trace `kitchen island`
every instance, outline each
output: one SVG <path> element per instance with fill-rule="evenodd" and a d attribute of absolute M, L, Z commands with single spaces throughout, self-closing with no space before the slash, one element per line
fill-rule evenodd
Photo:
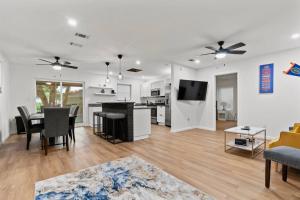
<path fill-rule="evenodd" d="M 89 110 L 94 110 L 95 107 L 97 107 L 97 111 L 109 112 L 114 113 L 125 113 L 126 117 L 124 125 L 125 125 L 123 129 L 118 125 L 117 130 L 118 138 L 124 141 L 130 142 L 142 139 L 148 138 L 151 133 L 151 113 L 149 108 L 144 106 L 134 106 L 134 102 L 121 102 L 115 101 L 117 102 L 104 102 L 93 104 L 89 104 Z M 89 113 L 90 116 L 93 113 Z M 107 126 L 111 127 L 110 124 Z M 112 130 L 108 130 L 109 132 Z"/>

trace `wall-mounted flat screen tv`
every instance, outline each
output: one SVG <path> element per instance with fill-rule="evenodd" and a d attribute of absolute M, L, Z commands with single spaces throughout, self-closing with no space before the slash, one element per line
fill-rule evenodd
<path fill-rule="evenodd" d="M 178 97 L 177 99 L 180 100 L 202 101 L 203 101 L 206 99 L 206 95 L 207 91 L 208 82 L 201 81 L 187 80 L 180 80 L 179 86 Z"/>

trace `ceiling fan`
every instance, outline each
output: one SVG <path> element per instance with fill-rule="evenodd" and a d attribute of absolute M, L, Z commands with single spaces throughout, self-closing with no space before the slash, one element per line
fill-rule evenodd
<path fill-rule="evenodd" d="M 54 57 L 55 59 L 55 61 L 53 62 L 43 59 L 38 59 L 44 62 L 47 62 L 47 64 L 35 64 L 38 65 L 48 65 L 53 66 L 51 67 L 55 70 L 61 70 L 63 66 L 65 68 L 77 69 L 79 68 L 75 66 L 71 66 L 71 63 L 67 61 L 66 61 L 62 63 L 58 60 L 60 60 L 60 57 L 56 56 Z"/>
<path fill-rule="evenodd" d="M 218 49 L 214 47 L 210 46 L 206 46 L 205 48 L 209 49 L 215 52 L 211 53 L 201 54 L 200 56 L 215 54 L 216 55 L 215 57 L 219 59 L 224 58 L 225 58 L 227 54 L 234 54 L 241 55 L 247 52 L 244 50 L 234 50 L 244 46 L 245 46 L 245 44 L 241 42 L 237 43 L 226 48 L 223 48 L 224 42 L 225 41 L 219 41 L 218 43 L 219 47 Z"/>

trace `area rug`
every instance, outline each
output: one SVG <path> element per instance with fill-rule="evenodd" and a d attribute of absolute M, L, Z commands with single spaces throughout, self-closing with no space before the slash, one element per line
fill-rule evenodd
<path fill-rule="evenodd" d="M 80 171 L 59 176 L 41 181 L 35 183 L 35 200 L 62 199 L 80 199 L 119 200 L 153 200 L 168 199 L 177 200 L 182 199 L 191 200 L 195 199 L 200 200 L 211 200 L 213 198 L 202 192 L 190 185 L 180 180 L 136 156 L 130 156 L 128 157 L 87 168 Z"/>

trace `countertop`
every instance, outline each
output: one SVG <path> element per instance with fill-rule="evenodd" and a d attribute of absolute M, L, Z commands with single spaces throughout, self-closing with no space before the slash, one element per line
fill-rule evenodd
<path fill-rule="evenodd" d="M 103 104 L 109 103 L 108 104 L 114 103 L 118 104 L 121 103 L 125 104 L 123 103 L 129 104 L 136 103 L 134 102 L 127 102 L 117 101 L 114 101 L 110 102 L 102 102 L 90 103 L 89 102 L 88 107 L 102 107 L 102 103 Z M 134 105 L 134 109 L 150 109 L 154 107 L 161 106 L 166 106 L 163 104 L 147 104 L 149 105 L 143 104 L 139 104 L 139 103 L 136 105 Z"/>
<path fill-rule="evenodd" d="M 134 109 L 151 109 L 151 107 L 145 106 L 134 106 Z"/>
<path fill-rule="evenodd" d="M 109 101 L 107 102 L 102 102 L 90 103 L 89 102 L 88 107 L 101 107 L 103 103 L 104 104 L 109 104 L 107 103 L 111 104 L 114 103 L 119 104 L 123 103 L 122 104 L 126 103 L 124 104 L 131 104 L 136 102 L 130 102 L 116 101 Z"/>

